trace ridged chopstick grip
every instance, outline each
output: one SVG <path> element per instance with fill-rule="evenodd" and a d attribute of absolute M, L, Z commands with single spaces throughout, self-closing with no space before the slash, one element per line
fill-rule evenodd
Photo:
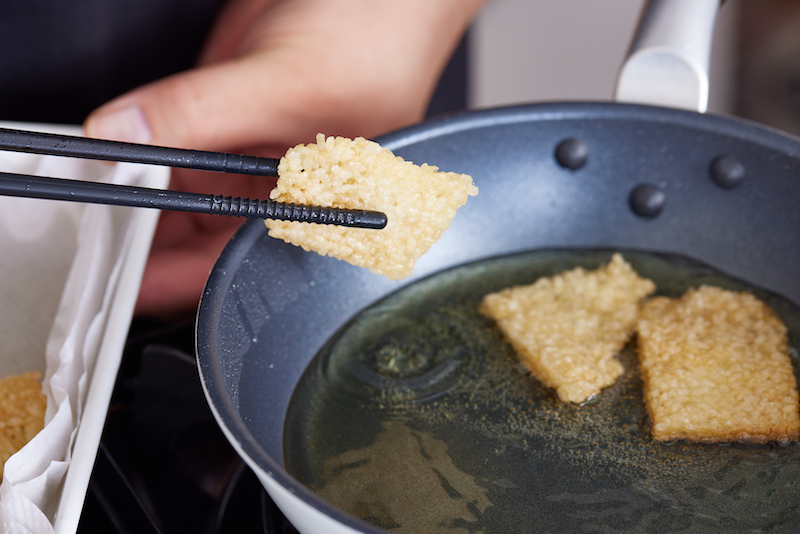
<path fill-rule="evenodd" d="M 246 199 L 204 194 L 103 183 L 0 172 L 0 195 L 125 206 L 254 218 L 265 218 L 376 229 L 385 228 L 387 221 L 386 215 L 380 212 L 342 209 L 279 203 L 271 200 Z"/>
<path fill-rule="evenodd" d="M 222 215 L 265 218 L 299 222 L 304 222 L 379 229 L 385 227 L 387 220 L 384 213 L 361 210 L 348 210 L 330 207 L 323 207 L 281 203 L 269 200 L 263 200 L 235 197 L 213 196 L 210 213 Z"/>

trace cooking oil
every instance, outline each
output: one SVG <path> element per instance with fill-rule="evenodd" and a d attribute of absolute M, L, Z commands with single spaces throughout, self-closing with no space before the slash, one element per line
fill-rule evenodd
<path fill-rule="evenodd" d="M 661 443 L 650 439 L 634 340 L 618 354 L 626 372 L 615 384 L 580 406 L 558 401 L 555 394 L 528 375 L 495 325 L 477 311 L 483 295 L 580 266 L 591 270 L 609 261 L 613 250 L 541 250 L 481 261 L 447 270 L 407 286 L 358 314 L 316 355 L 296 389 L 286 419 L 284 450 L 287 470 L 326 499 L 351 514 L 384 529 L 402 533 L 617 532 L 716 532 L 729 529 L 794 533 L 800 526 L 800 447 L 797 443 L 760 445 L 730 444 Z M 752 292 L 775 309 L 788 326 L 792 348 L 800 333 L 800 308 L 782 297 L 757 289 L 699 262 L 678 256 L 623 250 L 626 261 L 657 284 L 657 294 L 678 297 L 688 288 L 705 284 Z M 790 353 L 797 370 L 797 352 Z"/>

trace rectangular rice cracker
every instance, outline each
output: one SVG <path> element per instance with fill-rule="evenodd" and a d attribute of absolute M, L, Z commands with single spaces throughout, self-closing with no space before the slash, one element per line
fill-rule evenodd
<path fill-rule="evenodd" d="M 797 439 L 800 428 L 797 385 L 788 351 L 786 327 L 774 311 L 750 293 L 730 291 L 715 287 L 704 286 L 687 291 L 680 299 L 654 298 L 644 306 L 637 328 L 639 357 L 643 377 L 645 402 L 652 422 L 651 436 L 662 441 L 683 440 L 705 442 L 726 442 L 733 441 L 763 443 L 770 441 L 785 443 Z"/>
<path fill-rule="evenodd" d="M 429 249 L 449 226 L 458 208 L 465 204 L 469 196 L 477 195 L 478 191 L 469 175 L 438 171 L 437 167 L 424 164 L 420 166 L 406 161 L 374 142 L 361 138 L 326 137 L 319 133 L 315 144 L 299 145 L 289 150 L 279 163 L 277 187 L 271 192 L 271 199 L 282 202 L 344 208 L 380 211 L 387 215 L 387 227 L 379 230 L 273 220 L 265 221 L 271 236 L 320 254 L 334 257 L 394 279 L 401 279 L 411 274 L 417 259 Z"/>
<path fill-rule="evenodd" d="M 554 389 L 561 400 L 576 403 L 582 403 L 614 383 L 624 370 L 616 356 L 632 335 L 639 313 L 641 301 L 655 290 L 655 284 L 651 280 L 640 277 L 620 254 L 614 254 L 609 264 L 592 271 L 578 268 L 549 277 L 541 278 L 531 285 L 514 287 L 484 296 L 481 308 L 482 313 L 495 320 L 515 350 L 520 360 L 531 373 L 546 386 Z"/>

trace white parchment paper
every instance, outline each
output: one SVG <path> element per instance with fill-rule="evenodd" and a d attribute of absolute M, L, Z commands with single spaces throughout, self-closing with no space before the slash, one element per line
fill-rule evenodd
<path fill-rule="evenodd" d="M 154 210 L 0 196 L 0 377 L 36 369 L 42 373 L 47 405 L 44 429 L 6 462 L 0 492 L 0 533 L 75 532 L 110 397 L 157 215 Z M 163 188 L 169 180 L 166 168 L 4 152 L 0 151 L 0 171 Z M 78 131 L 54 128 L 74 135 Z M 87 418 L 90 428 L 81 428 Z"/>

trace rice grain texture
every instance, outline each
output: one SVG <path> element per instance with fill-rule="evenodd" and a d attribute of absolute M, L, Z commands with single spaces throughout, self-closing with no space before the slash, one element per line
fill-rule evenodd
<path fill-rule="evenodd" d="M 19 375 L 15 375 L 0 379 L 0 478 L 2 478 L 2 469 L 6 461 L 26 444 L 43 428 L 46 405 L 46 398 L 42 391 L 39 372 L 28 372 Z"/>
<path fill-rule="evenodd" d="M 645 305 L 637 327 L 639 358 L 643 377 L 645 401 L 652 424 L 651 434 L 655 439 L 670 441 L 679 439 L 704 442 L 786 442 L 799 439 L 800 421 L 797 385 L 788 351 L 786 326 L 774 311 L 751 293 L 729 291 L 717 287 L 704 286 L 687 291 L 680 299 L 654 298 Z"/>
<path fill-rule="evenodd" d="M 401 158 L 374 142 L 361 138 L 326 137 L 318 133 L 316 143 L 294 147 L 280 160 L 278 185 L 270 195 L 274 201 L 344 208 L 373 210 L 385 213 L 388 219 L 387 226 L 382 230 L 351 228 L 318 224 L 269 220 L 265 221 L 271 236 L 320 254 L 334 257 L 394 279 L 401 279 L 410 275 L 418 258 L 432 246 L 449 226 L 459 207 L 478 192 L 469 175 L 438 171 L 436 167 L 425 164 L 418 166 Z"/>
<path fill-rule="evenodd" d="M 610 263 L 590 272 L 580 267 L 549 277 L 541 278 L 530 285 L 513 287 L 484 297 L 480 311 L 495 320 L 527 369 L 546 386 L 554 389 L 561 400 L 576 403 L 582 403 L 616 381 L 624 370 L 616 356 L 631 336 L 639 315 L 641 301 L 655 290 L 655 284 L 650 280 L 639 276 L 620 254 L 614 254 Z"/>

